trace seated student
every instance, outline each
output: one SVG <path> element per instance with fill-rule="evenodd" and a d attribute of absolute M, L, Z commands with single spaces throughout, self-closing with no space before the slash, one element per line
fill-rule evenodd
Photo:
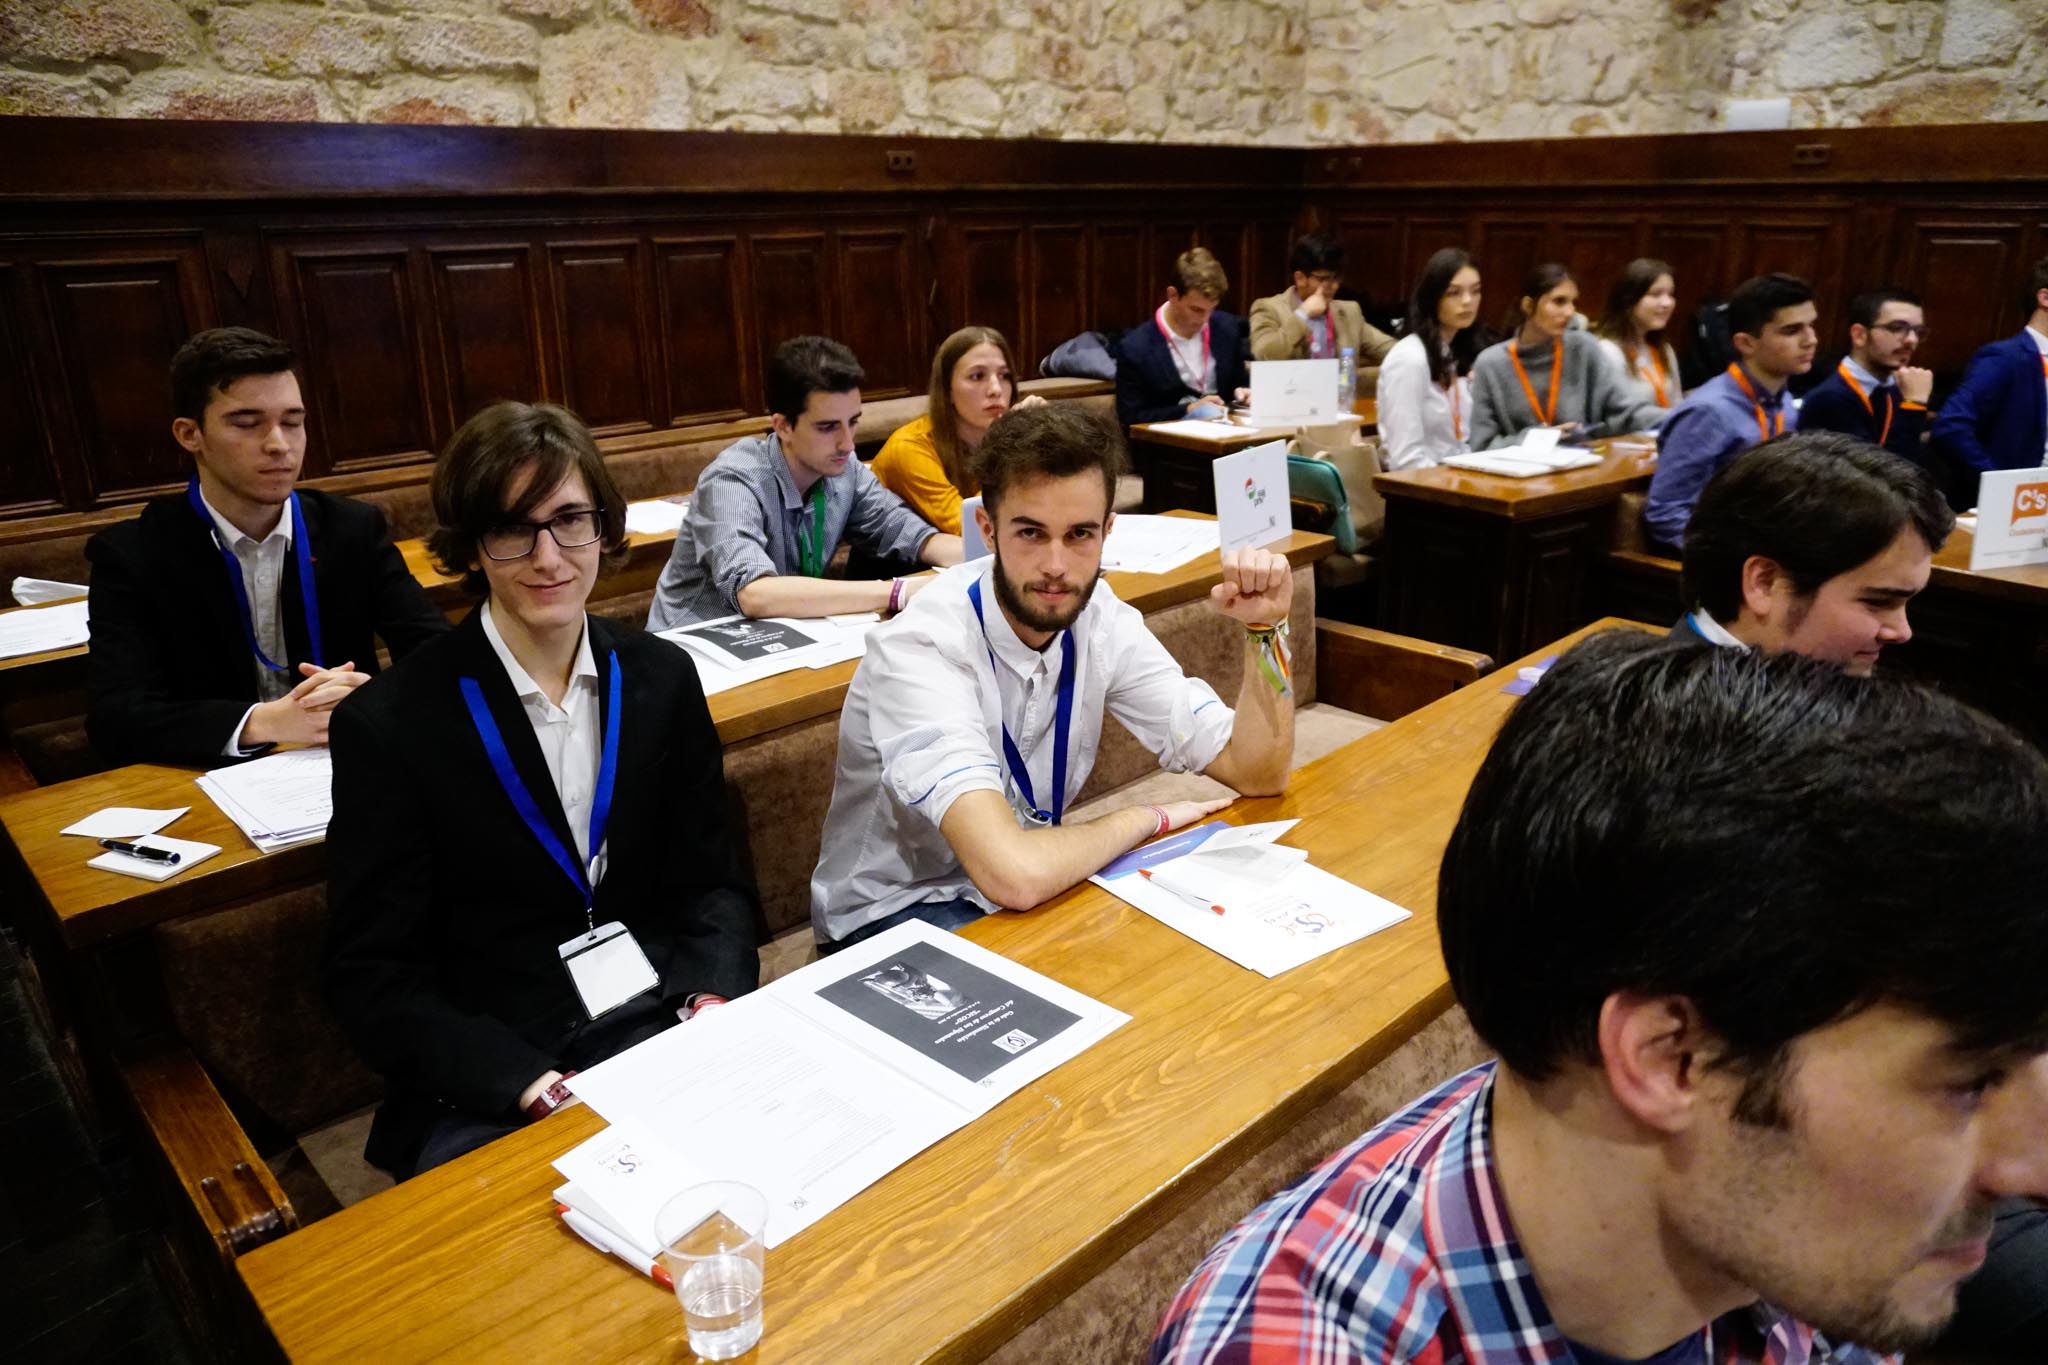
<path fill-rule="evenodd" d="M 1675 647 L 1636 632 L 1612 632 L 1570 650 L 1509 716 L 1474 782 L 1441 864 L 1436 919 L 1454 994 L 1498 1059 L 1444 1082 L 1253 1212 L 1206 1257 L 1169 1309 L 1152 1358 L 1169 1362 L 1683 1362 L 1870 1365 L 1937 1332 L 1984 1253 L 1996 1199 L 2048 1192 L 2048 997 L 2038 987 L 2048 966 L 2048 762 L 2010 731 L 1940 694 L 1896 679 L 1858 679 L 1797 655 Z"/>
<path fill-rule="evenodd" d="M 1286 557 L 1257 549 L 1230 553 L 1211 603 L 1246 629 L 1243 684 L 1234 714 L 1202 679 L 1188 678 L 1131 607 L 1100 582 L 1100 560 L 1124 449 L 1113 425 L 1071 404 L 1006 415 L 983 442 L 979 460 L 984 503 L 977 517 L 992 554 L 943 575 L 899 617 L 873 630 L 842 712 L 835 783 L 811 890 L 814 933 L 828 951 L 915 917 L 951 929 L 997 909 L 1027 910 L 1073 886 L 1130 848 L 1218 809 L 1228 801 L 1128 806 L 1082 824 L 1062 824 L 1064 811 L 1090 775 L 1106 711 L 1155 751 L 1168 771 L 1201 771 L 1244 794 L 1277 794 L 1289 779 L 1294 726 L 1285 641 L 1293 587 Z"/>
<path fill-rule="evenodd" d="M 1474 450 L 1517 445 L 1523 432 L 1533 426 L 1557 426 L 1576 437 L 1599 437 L 1646 429 L 1662 418 L 1661 408 L 1632 401 L 1591 334 L 1571 325 L 1577 313 L 1578 284 L 1562 265 L 1547 264 L 1536 266 L 1526 278 L 1511 326 L 1513 335 L 1478 354 L 1470 376 L 1473 405 L 1469 442 Z"/>
<path fill-rule="evenodd" d="M 1626 266 L 1611 288 L 1605 313 L 1595 329 L 1602 351 L 1620 377 L 1623 392 L 1646 418 L 1652 405 L 1658 410 L 1644 429 L 1652 429 L 1684 395 L 1676 354 L 1665 332 L 1675 311 L 1675 275 L 1663 261 L 1639 257 Z"/>
<path fill-rule="evenodd" d="M 1835 372 L 1806 394 L 1799 409 L 1799 429 L 1841 432 L 1882 446 L 1917 464 L 1925 466 L 1930 458 L 1923 445 L 1933 384 L 1932 371 L 1910 365 L 1919 339 L 1927 333 L 1919 298 L 1904 289 L 1886 288 L 1857 294 L 1850 305 L 1850 353 L 1839 362 Z"/>
<path fill-rule="evenodd" d="M 757 983 L 756 906 L 727 816 L 720 743 L 688 657 L 665 642 L 584 611 L 602 559 L 624 545 L 624 502 L 583 424 L 560 407 L 498 402 L 459 429 L 433 472 L 435 560 L 486 600 L 454 633 L 403 662 L 335 713 L 326 986 L 338 1021 L 387 1087 L 366 1148 L 368 1160 L 402 1178 L 453 1158 L 563 1105 L 565 1078 Z M 575 957 L 595 931 L 603 945 Z"/>
<path fill-rule="evenodd" d="M 1251 358 L 1257 360 L 1337 358 L 1345 348 L 1354 352 L 1359 397 L 1375 393 L 1379 367 L 1396 341 L 1367 322 L 1358 303 L 1335 297 L 1342 283 L 1344 248 L 1335 238 L 1311 233 L 1295 242 L 1291 255 L 1292 288 L 1254 303 L 1249 314 Z"/>
<path fill-rule="evenodd" d="M 1228 277 L 1219 261 L 1205 248 L 1195 247 L 1179 255 L 1164 301 L 1148 323 L 1127 330 L 1115 345 L 1117 416 L 1125 426 L 1197 416 L 1222 417 L 1227 410 L 1226 398 L 1242 401 L 1249 384 L 1242 319 L 1218 307 L 1228 288 Z"/>
<path fill-rule="evenodd" d="M 991 424 L 1014 404 L 1019 410 L 1044 403 L 1036 394 L 1017 400 L 1012 353 L 1004 335 L 989 327 L 969 326 L 949 335 L 937 351 L 931 373 L 927 413 L 898 428 L 886 441 L 870 466 L 879 482 L 933 526 L 954 536 L 961 533 L 961 501 L 980 492 L 969 470 L 972 456 Z"/>
<path fill-rule="evenodd" d="M 1884 646 L 1908 642 L 1907 604 L 1929 581 L 1932 561 L 1955 523 L 1941 492 L 1921 469 L 1880 448 L 1840 433 L 1801 430 L 1751 448 L 1714 477 L 1703 493 L 1685 532 L 1681 593 L 1688 613 L 1672 632 L 1721 645 L 1789 650 L 1836 663 L 1855 675 L 1870 674 Z"/>
<path fill-rule="evenodd" d="M 1481 300 L 1481 275 L 1468 254 L 1458 248 L 1445 248 L 1431 255 L 1410 295 L 1408 333 L 1389 352 L 1380 371 L 1377 413 L 1385 468 L 1396 470 L 1429 467 L 1469 450 L 1468 432 L 1472 406 L 1469 378 L 1475 358 L 1486 340 L 1475 327 Z"/>
<path fill-rule="evenodd" d="M 389 540 L 381 511 L 348 498 L 294 487 L 306 452 L 305 410 L 288 345 L 248 328 L 222 328 L 199 333 L 180 347 L 171 364 L 174 439 L 195 458 L 196 474 L 183 492 L 149 501 L 139 516 L 95 534 L 86 547 L 91 570 L 87 729 L 94 749 L 109 761 L 206 764 L 263 753 L 278 743 L 325 744 L 332 708 L 378 670 L 376 636 L 399 658 L 449 628 Z"/>
<path fill-rule="evenodd" d="M 1946 457 L 1977 472 L 2048 465 L 2048 256 L 2033 265 L 2027 306 L 2031 310 L 2026 326 L 2016 336 L 1984 346 L 1971 358 L 1957 390 L 1946 400 L 1930 431 L 1934 447 Z"/>
<path fill-rule="evenodd" d="M 864 375 L 851 350 L 827 337 L 805 336 L 783 342 L 772 355 L 766 382 L 772 432 L 740 440 L 722 451 L 700 477 L 650 607 L 648 630 L 658 631 L 734 614 L 750 617 L 809 617 L 898 609 L 928 581 L 922 577 L 866 581 L 831 580 L 822 577 L 843 538 L 874 556 L 941 566 L 959 563 L 963 552 L 958 534 L 939 532 L 880 484 L 870 466 L 853 457 Z"/>
<path fill-rule="evenodd" d="M 1659 459 L 1647 495 L 1644 522 L 1649 539 L 1662 550 L 1679 545 L 1696 499 L 1711 477 L 1742 451 L 1798 426 L 1798 409 L 1784 400 L 1787 380 L 1810 369 L 1817 345 L 1812 289 L 1805 281 L 1783 273 L 1746 280 L 1730 297 L 1726 319 L 1739 360 L 1686 396 L 1658 426 Z"/>

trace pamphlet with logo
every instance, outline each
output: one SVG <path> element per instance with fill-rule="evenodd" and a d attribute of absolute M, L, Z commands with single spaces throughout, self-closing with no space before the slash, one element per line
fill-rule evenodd
<path fill-rule="evenodd" d="M 1287 537 L 1292 533 L 1285 441 L 1274 441 L 1215 459 L 1212 464 L 1221 547 L 1222 551 L 1264 546 Z"/>
<path fill-rule="evenodd" d="M 1409 918 L 1411 912 L 1308 863 L 1306 851 L 1282 847 L 1276 842 L 1297 820 L 1234 827 L 1214 820 L 1141 848 L 1109 864 L 1090 880 L 1147 914 L 1218 953 L 1270 978 Z"/>
<path fill-rule="evenodd" d="M 653 1222 L 666 1197 L 692 1182 L 742 1180 L 766 1192 L 771 1208 L 766 1245 L 777 1246 L 926 1148 L 1128 1023 L 1128 1016 L 951 933 L 911 921 L 807 966 L 759 991 L 704 1013 L 572 1078 L 570 1088 L 613 1125 L 554 1163 L 567 1182 L 556 1198 L 595 1220 L 613 1237 L 649 1256 L 655 1252 Z"/>
<path fill-rule="evenodd" d="M 805 668 L 819 668 L 863 655 L 866 631 L 879 618 L 868 616 L 798 620 L 786 618 L 753 618 L 737 615 L 659 632 L 662 637 L 683 648 L 695 664 L 706 696 L 778 674 Z"/>
<path fill-rule="evenodd" d="M 1249 365 L 1249 402 L 1247 420 L 1254 426 L 1328 422 L 1339 416 L 1340 361 L 1333 359 L 1255 361 Z"/>
<path fill-rule="evenodd" d="M 2016 567 L 2048 562 L 2048 468 L 2026 468 L 1986 472 L 1979 479 L 1977 516 L 1969 567 L 1973 571 Z"/>

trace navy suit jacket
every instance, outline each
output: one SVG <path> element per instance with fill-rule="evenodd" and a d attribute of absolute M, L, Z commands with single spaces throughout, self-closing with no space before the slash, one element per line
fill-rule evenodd
<path fill-rule="evenodd" d="M 1203 396 L 1186 384 L 1153 317 L 1126 331 L 1115 347 L 1117 416 L 1122 425 L 1172 420 L 1183 417 L 1187 398 Z M 1247 346 L 1243 319 L 1218 308 L 1210 316 L 1210 351 L 1215 367 L 1215 393 L 1227 402 L 1234 398 L 1235 390 L 1248 385 Z"/>
<path fill-rule="evenodd" d="M 1885 402 L 1872 395 L 1873 409 L 1867 409 L 1838 369 L 1805 395 L 1800 409 L 1799 430 L 1834 430 L 1878 445 L 1884 427 Z M 1928 415 L 1925 406 L 1904 404 L 1894 385 L 1889 395 L 1893 408 L 1889 436 L 1881 444 L 1888 450 L 1926 468 L 1928 461 L 1923 441 Z"/>
<path fill-rule="evenodd" d="M 1982 347 L 1969 362 L 1960 386 L 1943 406 L 1931 430 L 1936 448 L 1959 463 L 1983 471 L 2040 466 L 2048 439 L 2048 393 L 2044 388 L 2041 352 L 2024 329 L 2019 335 Z"/>

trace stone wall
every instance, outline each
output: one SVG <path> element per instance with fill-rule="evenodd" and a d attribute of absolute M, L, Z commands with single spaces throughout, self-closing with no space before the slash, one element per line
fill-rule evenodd
<path fill-rule="evenodd" d="M 1305 145 L 1713 130 L 1726 97 L 1790 97 L 1794 127 L 2048 119 L 2048 1 L 2034 0 L 998 0 L 177 0 L 0 0 L 0 114 L 718 129 Z"/>

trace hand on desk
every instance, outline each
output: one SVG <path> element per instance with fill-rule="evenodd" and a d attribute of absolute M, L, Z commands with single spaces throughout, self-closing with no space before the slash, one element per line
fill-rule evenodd
<path fill-rule="evenodd" d="M 1237 797 L 1233 795 L 1208 800 L 1168 802 L 1147 809 L 1156 809 L 1167 818 L 1167 827 L 1163 834 L 1184 828 L 1231 804 Z"/>
<path fill-rule="evenodd" d="M 325 670 L 309 662 L 298 665 L 304 679 L 285 696 L 253 707 L 241 734 L 245 746 L 267 743 L 326 744 L 332 707 L 369 679 L 369 675 L 355 671 L 352 660 Z"/>
<path fill-rule="evenodd" d="M 1021 398 L 1012 406 L 1011 411 L 1023 411 L 1046 405 L 1047 401 L 1041 394 L 1030 394 Z"/>
<path fill-rule="evenodd" d="M 1222 559 L 1222 582 L 1211 589 L 1211 601 L 1221 613 L 1247 626 L 1274 624 L 1288 618 L 1291 608 L 1293 591 L 1291 566 L 1285 556 L 1263 549 L 1248 548 L 1224 552 Z"/>

